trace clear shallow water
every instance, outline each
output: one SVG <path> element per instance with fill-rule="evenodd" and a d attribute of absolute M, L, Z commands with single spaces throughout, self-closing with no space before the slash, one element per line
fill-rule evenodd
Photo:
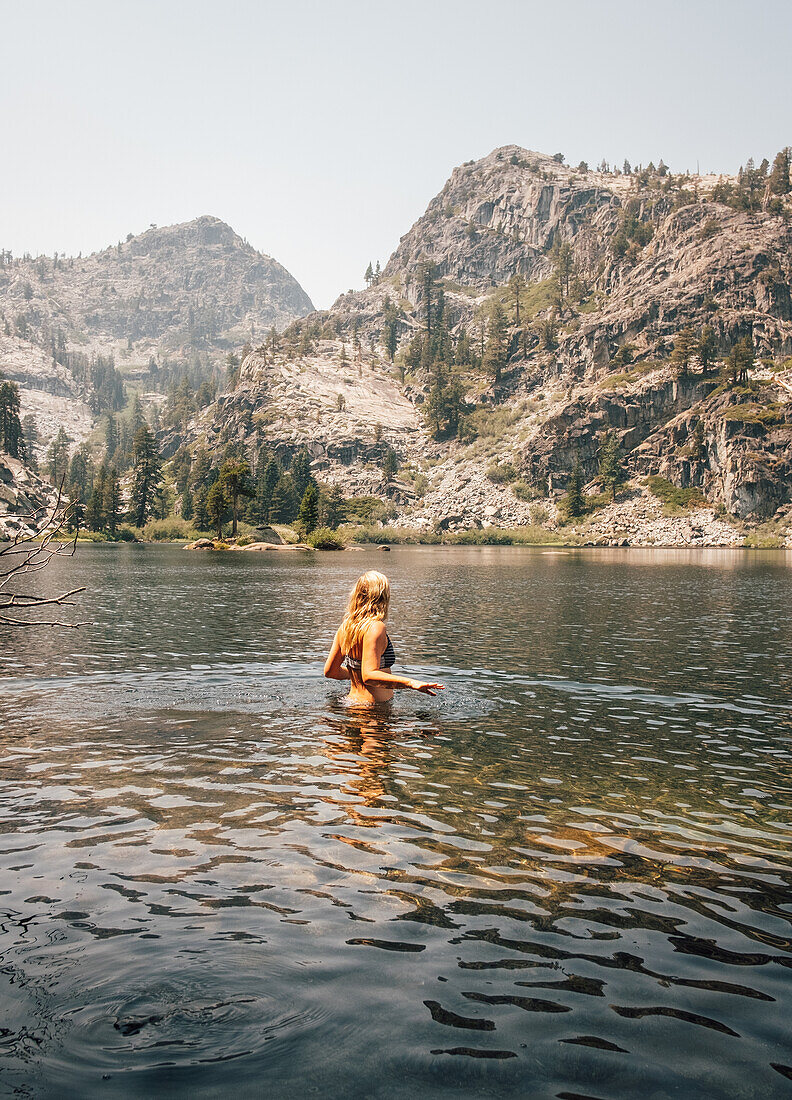
<path fill-rule="evenodd" d="M 171 547 L 88 547 L 41 578 L 48 585 L 87 583 L 80 630 L 4 635 L 0 676 L 0 1089 L 20 1096 L 306 1096 L 759 1097 L 792 1095 L 789 1019 L 792 1009 L 790 747 L 792 736 L 792 559 L 782 553 L 402 549 L 311 558 L 188 554 Z M 400 663 L 449 685 L 442 698 L 403 694 L 389 715 L 350 713 L 341 704 L 342 689 L 321 679 L 321 663 L 353 579 L 372 564 L 389 572 L 395 591 L 390 629 Z"/>

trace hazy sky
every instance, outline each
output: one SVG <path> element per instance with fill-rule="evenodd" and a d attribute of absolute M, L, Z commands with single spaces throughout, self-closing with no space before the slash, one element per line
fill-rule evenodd
<path fill-rule="evenodd" d="M 360 287 L 368 259 L 384 261 L 457 164 L 512 142 L 542 152 L 563 151 L 571 163 L 665 160 L 674 170 L 733 171 L 749 156 L 770 158 L 792 139 L 789 51 L 792 44 L 792 5 L 785 0 L 563 0 L 116 0 L 0 0 L 3 52 L 0 77 L 0 246 L 18 253 L 94 251 L 134 232 L 211 213 L 290 269 L 319 307 L 350 287 Z"/>

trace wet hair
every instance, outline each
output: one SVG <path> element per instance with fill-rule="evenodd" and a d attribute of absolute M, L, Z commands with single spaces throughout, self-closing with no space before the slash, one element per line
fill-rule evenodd
<path fill-rule="evenodd" d="M 372 621 L 384 621 L 387 617 L 390 599 L 390 586 L 387 577 L 372 569 L 360 577 L 351 592 L 346 612 L 339 631 L 339 641 L 341 650 L 344 654 L 359 655 L 364 633 Z"/>

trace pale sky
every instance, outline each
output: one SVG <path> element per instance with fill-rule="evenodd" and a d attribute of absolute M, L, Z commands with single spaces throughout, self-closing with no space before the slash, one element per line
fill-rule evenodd
<path fill-rule="evenodd" d="M 665 160 L 672 169 L 733 172 L 750 156 L 770 158 L 792 140 L 789 56 L 792 39 L 792 3 L 774 0 L 405 0 L 0 0 L 3 47 L 0 69 L 0 246 L 16 253 L 91 252 L 144 229 L 212 213 L 287 267 L 321 308 L 343 291 L 361 286 L 367 261 L 385 260 L 456 166 L 511 142 L 546 153 L 563 152 L 570 163 Z"/>

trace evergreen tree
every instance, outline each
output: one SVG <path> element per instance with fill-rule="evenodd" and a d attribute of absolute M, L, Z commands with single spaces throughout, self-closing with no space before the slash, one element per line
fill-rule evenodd
<path fill-rule="evenodd" d="M 72 501 L 76 499 L 85 501 L 87 496 L 89 480 L 89 467 L 90 451 L 86 445 L 82 444 L 73 455 L 68 469 L 67 482 L 69 489 L 69 496 Z"/>
<path fill-rule="evenodd" d="M 196 528 L 201 531 L 205 531 L 209 529 L 209 517 L 207 504 L 208 490 L 202 485 L 196 489 L 193 500 L 194 508 L 194 519 Z"/>
<path fill-rule="evenodd" d="M 519 273 L 515 273 L 509 280 L 509 288 L 514 302 L 515 314 L 515 322 L 516 326 L 520 326 L 520 313 L 521 295 L 525 287 L 525 282 L 523 276 Z"/>
<path fill-rule="evenodd" d="M 675 366 L 680 377 L 686 377 L 688 373 L 689 363 L 696 350 L 696 342 L 693 331 L 689 326 L 679 332 L 675 338 L 670 362 Z"/>
<path fill-rule="evenodd" d="M 392 448 L 388 448 L 382 464 L 382 469 L 386 483 L 392 482 L 398 472 L 398 458 L 395 452 Z"/>
<path fill-rule="evenodd" d="M 627 476 L 618 439 L 610 430 L 605 436 L 599 447 L 599 477 L 604 489 L 611 491 L 612 498 L 615 502 L 617 488 L 626 481 Z"/>
<path fill-rule="evenodd" d="M 383 305 L 383 326 L 381 338 L 391 363 L 393 362 L 398 345 L 398 325 L 399 311 L 393 304 L 389 296 L 386 296 Z"/>
<path fill-rule="evenodd" d="M 64 478 L 67 472 L 69 438 L 61 426 L 56 436 L 49 446 L 47 453 L 47 471 L 53 483 L 59 485 Z"/>
<path fill-rule="evenodd" d="M 232 459 L 228 459 L 223 464 L 218 482 L 222 487 L 232 510 L 232 536 L 236 536 L 238 527 L 238 518 L 239 496 L 254 498 L 255 490 L 250 481 L 250 468 L 247 462 Z"/>
<path fill-rule="evenodd" d="M 134 398 L 129 418 L 130 424 L 130 429 L 133 439 L 141 427 L 145 426 L 146 422 L 141 403 L 140 398 L 136 393 Z"/>
<path fill-rule="evenodd" d="M 434 295 L 436 280 L 434 263 L 430 261 L 425 261 L 421 264 L 420 275 L 426 334 L 431 337 L 434 315 Z"/>
<path fill-rule="evenodd" d="M 723 372 L 723 381 L 731 387 L 745 382 L 748 376 L 748 372 L 754 365 L 755 355 L 752 340 L 748 337 L 744 337 L 736 342 L 732 347 L 727 357 Z"/>
<path fill-rule="evenodd" d="M 203 447 L 200 447 L 196 450 L 191 469 L 190 479 L 190 483 L 193 489 L 196 490 L 203 486 L 209 487 L 210 481 L 211 462 L 207 453 Z"/>
<path fill-rule="evenodd" d="M 705 326 L 701 333 L 696 350 L 702 369 L 702 375 L 706 377 L 710 365 L 714 360 L 716 353 L 716 343 L 714 331 L 711 326 Z"/>
<path fill-rule="evenodd" d="M 319 514 L 319 496 L 316 484 L 312 480 L 306 488 L 301 501 L 298 518 L 299 526 L 309 535 L 318 526 Z"/>
<path fill-rule="evenodd" d="M 209 526 L 217 532 L 217 538 L 222 540 L 222 527 L 228 515 L 229 507 L 228 499 L 222 482 L 218 479 L 209 490 L 206 499 L 206 508 Z"/>
<path fill-rule="evenodd" d="M 553 250 L 553 258 L 558 290 L 559 305 L 563 306 L 564 301 L 569 298 L 570 282 L 575 272 L 574 254 L 570 242 L 557 242 Z"/>
<path fill-rule="evenodd" d="M 104 501 L 103 497 L 104 481 L 98 476 L 88 498 L 85 514 L 85 522 L 88 529 L 94 531 L 103 531 L 105 526 Z M 99 473 L 103 474 L 104 466 Z"/>
<path fill-rule="evenodd" d="M 295 456 L 291 465 L 291 475 L 294 485 L 294 489 L 298 499 L 301 500 L 309 484 L 313 479 L 311 473 L 311 460 L 307 449 L 303 447 Z"/>
<path fill-rule="evenodd" d="M 134 438 L 132 452 L 133 466 L 132 485 L 130 497 L 130 518 L 136 526 L 143 527 L 154 510 L 156 494 L 162 479 L 160 458 L 154 436 L 148 427 L 143 425 L 138 430 Z"/>
<path fill-rule="evenodd" d="M 456 375 L 447 373 L 441 364 L 436 371 L 429 395 L 424 407 L 424 415 L 433 434 L 438 438 L 448 438 L 458 434 L 462 420 L 466 391 L 461 379 Z"/>
<path fill-rule="evenodd" d="M 175 485 L 180 493 L 184 494 L 191 480 L 191 473 L 192 461 L 189 451 L 185 446 L 181 446 L 177 451 L 172 460 L 171 465 L 171 470 Z"/>
<path fill-rule="evenodd" d="M 36 448 L 40 439 L 35 418 L 33 415 L 29 414 L 22 421 L 22 427 L 25 444 L 25 452 L 27 465 L 35 472 L 38 472 L 38 462 L 36 454 Z"/>
<path fill-rule="evenodd" d="M 108 535 L 115 537 L 121 514 L 121 489 L 117 471 L 114 467 L 110 467 L 107 471 L 105 479 L 102 501 L 103 518 Z"/>
<path fill-rule="evenodd" d="M 273 489 L 270 501 L 269 516 L 269 521 L 276 523 L 289 523 L 294 519 L 297 508 L 297 500 L 292 479 L 289 474 L 282 474 Z"/>
<path fill-rule="evenodd" d="M 282 473 L 281 467 L 275 458 L 268 456 L 262 451 L 257 468 L 256 495 L 251 504 L 251 516 L 255 524 L 267 524 L 269 520 L 270 506 L 273 491 Z"/>
<path fill-rule="evenodd" d="M 373 269 L 370 261 L 365 272 L 364 279 L 367 287 L 371 286 L 374 276 Z"/>
<path fill-rule="evenodd" d="M 109 413 L 105 439 L 106 443 L 106 454 L 111 457 L 114 455 L 119 444 L 119 437 L 117 425 L 114 415 Z"/>
<path fill-rule="evenodd" d="M 769 179 L 769 191 L 776 195 L 787 195 L 792 189 L 792 184 L 790 180 L 790 162 L 792 154 L 792 149 L 785 147 L 775 157 Z"/>
<path fill-rule="evenodd" d="M 192 492 L 188 486 L 182 494 L 181 509 L 182 518 L 188 521 L 192 519 L 194 514 L 194 501 Z"/>
<path fill-rule="evenodd" d="M 585 501 L 583 491 L 583 475 L 580 462 L 579 455 L 576 455 L 575 462 L 568 481 L 564 503 L 567 514 L 571 517 L 581 516 L 585 508 Z"/>
<path fill-rule="evenodd" d="M 25 439 L 20 418 L 20 407 L 19 388 L 15 383 L 3 380 L 0 384 L 0 448 L 13 458 L 24 459 L 25 455 Z"/>
<path fill-rule="evenodd" d="M 333 529 L 337 528 L 343 517 L 343 496 L 338 486 L 334 485 L 327 489 L 320 491 L 319 503 L 320 519 L 321 525 Z"/>
<path fill-rule="evenodd" d="M 495 300 L 492 306 L 487 331 L 487 341 L 484 354 L 483 367 L 492 378 L 496 386 L 500 384 L 501 374 L 506 362 L 507 355 L 506 322 L 504 312 L 499 302 Z"/>

